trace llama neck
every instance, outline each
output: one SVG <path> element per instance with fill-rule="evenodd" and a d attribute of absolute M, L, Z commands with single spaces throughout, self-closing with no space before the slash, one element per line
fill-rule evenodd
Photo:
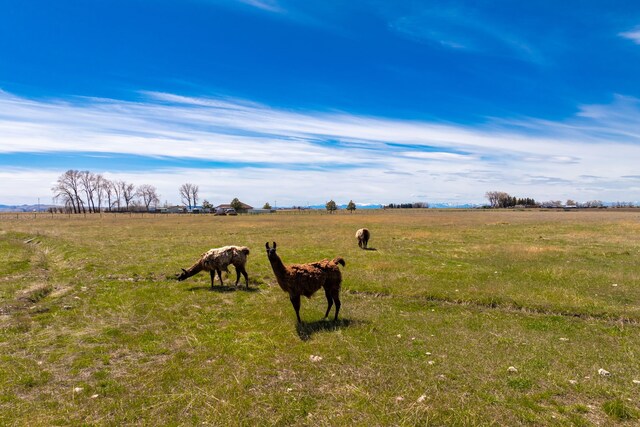
<path fill-rule="evenodd" d="M 186 274 L 185 278 L 191 277 L 192 276 L 198 273 L 203 270 L 203 263 L 199 261 L 193 265 L 186 270 Z"/>
<path fill-rule="evenodd" d="M 278 255 L 273 256 L 269 258 L 273 271 L 276 276 L 277 280 L 281 287 L 283 287 L 282 283 L 285 283 L 285 279 L 287 272 L 286 267 Z"/>

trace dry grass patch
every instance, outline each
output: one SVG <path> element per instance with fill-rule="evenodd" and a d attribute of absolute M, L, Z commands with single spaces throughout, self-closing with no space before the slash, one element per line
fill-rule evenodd
<path fill-rule="evenodd" d="M 24 302 L 32 303 L 36 303 L 43 299 L 47 296 L 53 292 L 53 286 L 49 284 L 32 284 L 27 289 L 23 289 L 18 292 L 17 299 Z"/>

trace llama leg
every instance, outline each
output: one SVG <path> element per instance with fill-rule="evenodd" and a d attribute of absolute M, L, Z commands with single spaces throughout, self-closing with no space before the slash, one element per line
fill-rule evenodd
<path fill-rule="evenodd" d="M 332 291 L 332 296 L 336 306 L 335 315 L 334 321 L 337 321 L 338 317 L 339 309 L 340 311 L 341 303 L 339 297 L 339 289 L 337 289 Z"/>
<path fill-rule="evenodd" d="M 249 288 L 248 275 L 245 268 L 243 267 L 241 271 L 245 279 L 246 285 L 247 290 Z"/>
<path fill-rule="evenodd" d="M 222 273 L 221 269 L 217 269 L 218 276 L 220 281 L 221 286 L 225 286 L 224 285 L 222 278 Z"/>
<path fill-rule="evenodd" d="M 298 323 L 302 323 L 300 317 L 299 313 L 300 309 L 300 295 L 290 295 L 290 299 L 296 313 Z"/>
<path fill-rule="evenodd" d="M 325 289 L 325 293 L 328 305 L 328 307 L 325 314 L 324 319 L 326 319 L 333 305 L 333 298 L 329 289 Z"/>
<path fill-rule="evenodd" d="M 237 288 L 240 279 L 241 269 L 241 267 L 236 267 L 236 273 L 237 277 L 236 280 L 235 285 Z"/>
<path fill-rule="evenodd" d="M 215 274 L 215 270 L 211 270 L 210 272 L 211 284 L 211 285 L 212 290 L 214 286 Z"/>

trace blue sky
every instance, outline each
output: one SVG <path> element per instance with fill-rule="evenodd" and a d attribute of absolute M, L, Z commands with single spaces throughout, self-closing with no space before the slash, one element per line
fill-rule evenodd
<path fill-rule="evenodd" d="M 201 0 L 19 1 L 0 0 L 0 180 L 0 204 L 48 202 L 54 180 L 67 169 L 87 169 L 113 178 L 157 186 L 163 201 L 178 202 L 178 186 L 186 181 L 200 185 L 200 196 L 218 204 L 236 197 L 251 204 L 313 204 L 327 201 L 373 203 L 420 201 L 435 202 L 483 202 L 485 191 L 498 190 L 542 200 L 640 201 L 640 78 L 640 3 L 633 1 L 359 1 Z"/>

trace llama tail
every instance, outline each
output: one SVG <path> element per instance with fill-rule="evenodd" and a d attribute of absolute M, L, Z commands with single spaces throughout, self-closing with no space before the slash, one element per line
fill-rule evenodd
<path fill-rule="evenodd" d="M 244 246 L 240 248 L 241 252 L 245 254 L 245 255 L 249 255 L 250 251 L 248 247 L 244 247 Z"/>
<path fill-rule="evenodd" d="M 337 257 L 333 259 L 332 262 L 336 264 L 342 264 L 340 265 L 344 266 L 346 265 L 345 260 L 341 257 Z"/>

